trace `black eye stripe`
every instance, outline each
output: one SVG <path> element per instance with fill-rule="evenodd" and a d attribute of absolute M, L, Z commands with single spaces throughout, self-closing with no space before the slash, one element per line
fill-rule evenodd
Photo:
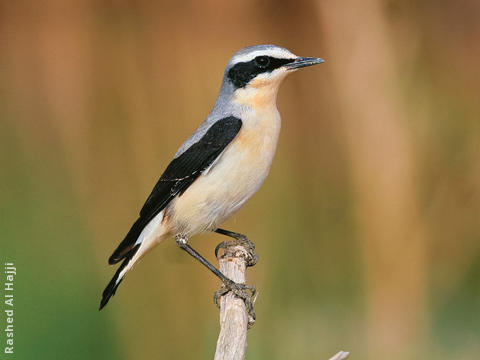
<path fill-rule="evenodd" d="M 286 64 L 293 62 L 296 59 L 284 59 L 267 56 L 258 56 L 252 60 L 248 62 L 243 62 L 235 64 L 228 72 L 227 76 L 234 86 L 240 88 L 245 86 L 254 78 L 258 75 L 262 73 L 266 73 L 271 72 L 276 69 Z"/>

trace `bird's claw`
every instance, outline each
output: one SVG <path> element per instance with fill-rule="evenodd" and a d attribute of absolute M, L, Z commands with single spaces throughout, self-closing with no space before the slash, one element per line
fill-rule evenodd
<path fill-rule="evenodd" d="M 248 267 L 254 266 L 258 260 L 258 256 L 255 250 L 255 244 L 248 239 L 245 235 L 241 235 L 238 237 L 231 241 L 225 241 L 218 244 L 215 249 L 215 257 L 219 258 L 218 257 L 218 253 L 220 249 L 226 249 L 230 247 L 237 246 L 241 246 L 245 248 L 246 252 L 246 256 L 245 256 Z"/>
<path fill-rule="evenodd" d="M 246 306 L 249 317 L 253 320 L 252 323 L 256 320 L 256 315 L 254 309 L 254 304 L 256 300 L 257 296 L 257 292 L 255 287 L 250 285 L 243 284 L 237 283 L 231 280 L 227 280 L 229 281 L 224 281 L 222 287 L 214 293 L 214 302 L 216 306 L 220 308 L 219 302 L 218 300 L 223 296 L 230 292 L 232 292 L 234 295 L 243 300 Z"/>

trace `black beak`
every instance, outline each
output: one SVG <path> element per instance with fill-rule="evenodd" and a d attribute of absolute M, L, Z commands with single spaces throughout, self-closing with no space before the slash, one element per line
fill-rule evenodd
<path fill-rule="evenodd" d="M 322 63 L 326 61 L 320 58 L 310 57 L 298 57 L 292 62 L 286 65 L 287 69 L 290 70 L 294 70 L 296 69 L 314 65 Z"/>

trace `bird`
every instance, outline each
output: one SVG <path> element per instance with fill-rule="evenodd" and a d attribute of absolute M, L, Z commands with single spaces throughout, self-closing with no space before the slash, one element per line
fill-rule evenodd
<path fill-rule="evenodd" d="M 146 253 L 167 238 L 174 238 L 178 246 L 203 264 L 222 280 L 225 289 L 220 294 L 230 291 L 247 301 L 246 289 L 255 290 L 247 285 L 237 284 L 225 276 L 190 246 L 189 239 L 199 233 L 214 232 L 231 237 L 238 244 L 245 245 L 251 255 L 248 265 L 254 265 L 257 257 L 254 251 L 255 246 L 245 235 L 220 228 L 221 224 L 237 212 L 260 187 L 268 175 L 276 149 L 281 125 L 281 118 L 276 105 L 276 100 L 279 87 L 286 76 L 302 68 L 322 63 L 324 59 L 313 57 L 299 57 L 283 47 L 272 45 L 257 45 L 240 49 L 226 64 L 219 94 L 211 112 L 196 130 L 180 147 L 152 190 L 129 231 L 108 260 L 110 265 L 123 261 L 103 292 L 100 306 L 100 310 L 108 303 L 127 273 Z M 215 253 L 228 242 L 223 242 L 215 249 Z"/>

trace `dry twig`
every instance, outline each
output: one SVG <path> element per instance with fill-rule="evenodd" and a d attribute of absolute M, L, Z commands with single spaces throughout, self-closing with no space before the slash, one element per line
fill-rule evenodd
<path fill-rule="evenodd" d="M 230 292 L 220 298 L 220 333 L 218 338 L 215 356 L 215 360 L 243 360 L 245 356 L 247 344 L 247 330 L 256 321 L 247 314 L 247 310 L 244 301 Z M 228 277 L 237 283 L 244 284 L 246 280 L 246 261 L 247 251 L 241 246 L 234 246 L 226 249 L 224 253 L 219 258 L 220 271 Z"/>
<path fill-rule="evenodd" d="M 244 360 L 245 358 L 247 343 L 247 330 L 254 324 L 255 319 L 248 314 L 245 302 L 230 292 L 220 298 L 220 333 L 218 338 L 215 356 L 214 360 Z M 242 284 L 246 283 L 246 273 L 248 252 L 241 246 L 238 245 L 227 248 L 223 254 L 219 258 L 219 266 L 220 270 L 223 274 L 237 283 Z M 341 351 L 328 360 L 344 360 L 350 353 Z"/>

